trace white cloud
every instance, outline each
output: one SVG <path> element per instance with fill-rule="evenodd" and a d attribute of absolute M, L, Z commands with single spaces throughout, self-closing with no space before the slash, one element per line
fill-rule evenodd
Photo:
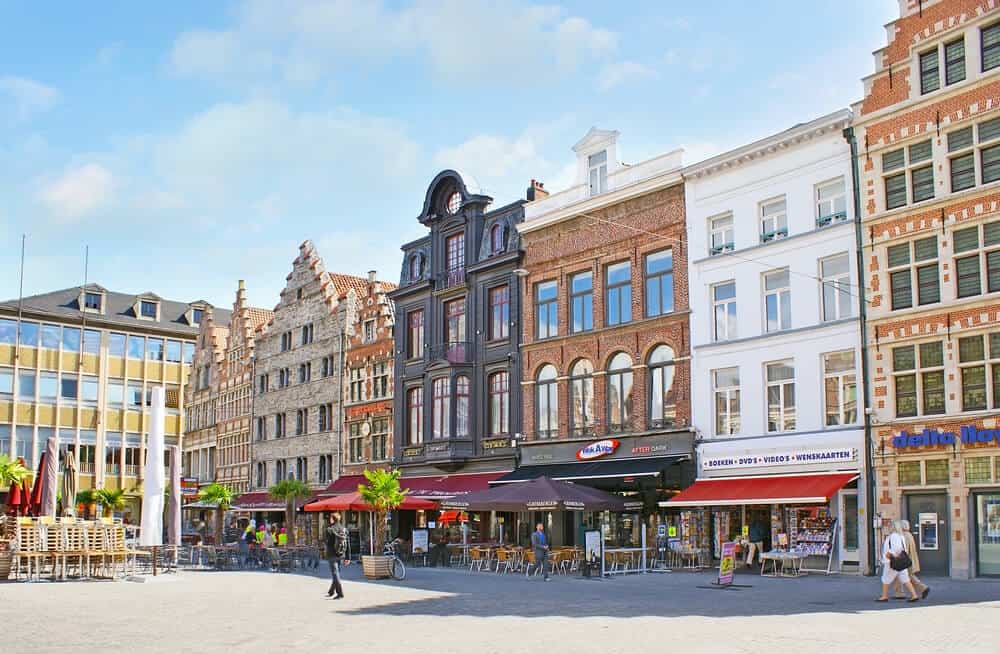
<path fill-rule="evenodd" d="M 681 145 L 684 151 L 683 158 L 683 163 L 685 166 L 695 164 L 708 159 L 721 153 L 727 150 L 727 147 L 715 142 L 702 141 L 688 143 Z"/>
<path fill-rule="evenodd" d="M 305 0 L 292 4 L 271 0 L 245 0 L 237 9 L 233 25 L 222 31 L 196 30 L 180 34 L 170 55 L 170 69 L 179 76 L 226 80 L 236 77 L 249 78 L 277 69 L 286 81 L 310 82 L 337 68 L 347 66 L 351 57 L 362 58 L 369 64 L 393 57 L 423 57 L 439 81 L 490 82 L 498 78 L 528 80 L 545 77 L 525 75 L 530 69 L 572 72 L 584 61 L 603 58 L 617 48 L 618 36 L 558 7 L 526 4 L 520 0 L 418 0 L 412 7 L 397 9 L 375 0 L 360 3 L 343 0 Z"/>
<path fill-rule="evenodd" d="M 55 88 L 30 79 L 11 76 L 2 76 L 0 80 L 0 94 L 7 95 L 12 101 L 16 116 L 20 119 L 24 119 L 36 113 L 49 109 L 60 100 L 60 92 Z"/>
<path fill-rule="evenodd" d="M 656 70 L 644 64 L 632 61 L 624 61 L 620 62 L 607 64 L 599 71 L 597 81 L 597 88 L 602 91 L 608 91 L 627 83 L 645 79 L 651 79 L 657 76 Z"/>
<path fill-rule="evenodd" d="M 114 185 L 114 178 L 111 172 L 101 164 L 89 163 L 70 169 L 53 181 L 44 185 L 38 194 L 38 199 L 58 218 L 63 221 L 73 221 L 94 211 L 109 202 L 113 193 Z"/>

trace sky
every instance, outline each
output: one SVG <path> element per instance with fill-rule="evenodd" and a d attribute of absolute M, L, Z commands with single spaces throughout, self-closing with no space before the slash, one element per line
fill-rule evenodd
<path fill-rule="evenodd" d="M 21 235 L 26 235 L 25 296 L 82 284 L 85 246 L 90 250 L 87 278 L 112 290 L 231 306 L 238 280 L 245 279 L 251 305 L 273 308 L 300 243 L 311 238 L 330 271 L 360 275 L 374 269 L 383 280 L 398 281 L 402 244 L 426 233 L 417 220 L 429 181 L 446 167 L 470 172 L 499 206 L 522 197 L 531 178 L 555 192 L 573 184 L 573 144 L 592 127 L 620 130 L 619 153 L 624 162 L 637 162 L 682 146 L 686 165 L 850 105 L 862 97 L 861 77 L 873 71 L 872 51 L 886 44 L 884 25 L 899 14 L 896 0 L 746 0 L 536 3 L 525 0 L 328 0 L 142 3 L 111 0 L 99 3 L 0 2 L 0 300 L 17 298 Z"/>

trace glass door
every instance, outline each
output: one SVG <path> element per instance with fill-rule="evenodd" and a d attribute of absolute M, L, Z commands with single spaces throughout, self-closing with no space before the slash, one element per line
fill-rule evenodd
<path fill-rule="evenodd" d="M 976 505 L 977 523 L 976 532 L 977 574 L 981 576 L 1000 576 L 1000 493 L 981 493 L 976 495 Z"/>
<path fill-rule="evenodd" d="M 858 509 L 858 498 L 857 491 L 844 490 L 841 495 L 840 561 L 859 563 L 859 532 Z"/>

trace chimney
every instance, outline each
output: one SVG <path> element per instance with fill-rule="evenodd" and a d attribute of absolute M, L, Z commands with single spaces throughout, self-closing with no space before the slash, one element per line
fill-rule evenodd
<path fill-rule="evenodd" d="M 375 270 L 372 270 L 368 271 L 368 282 L 373 284 L 376 280 L 376 272 Z"/>
<path fill-rule="evenodd" d="M 526 198 L 529 202 L 543 199 L 548 197 L 549 193 L 544 189 L 544 185 L 542 182 L 532 179 L 529 188 L 527 189 Z"/>

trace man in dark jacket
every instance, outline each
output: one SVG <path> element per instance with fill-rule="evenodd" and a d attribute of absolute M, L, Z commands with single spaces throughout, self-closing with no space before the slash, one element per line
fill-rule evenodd
<path fill-rule="evenodd" d="M 544 531 L 544 524 L 538 523 L 536 527 L 536 531 L 531 534 L 531 542 L 536 566 L 540 566 L 544 576 L 544 581 L 549 581 L 549 573 L 547 563 L 549 548 Z"/>
<path fill-rule="evenodd" d="M 748 533 L 748 544 L 746 562 L 747 568 L 752 565 L 755 553 L 759 564 L 761 562 L 760 555 L 763 551 L 765 534 L 765 527 L 759 519 L 754 519 L 749 528 Z"/>
<path fill-rule="evenodd" d="M 325 531 L 324 539 L 326 550 L 326 554 L 330 568 L 332 580 L 327 596 L 336 599 L 340 599 L 344 597 L 340 574 L 340 567 L 346 553 L 348 536 L 346 529 L 339 523 L 339 515 L 332 513 L 329 525 Z"/>

